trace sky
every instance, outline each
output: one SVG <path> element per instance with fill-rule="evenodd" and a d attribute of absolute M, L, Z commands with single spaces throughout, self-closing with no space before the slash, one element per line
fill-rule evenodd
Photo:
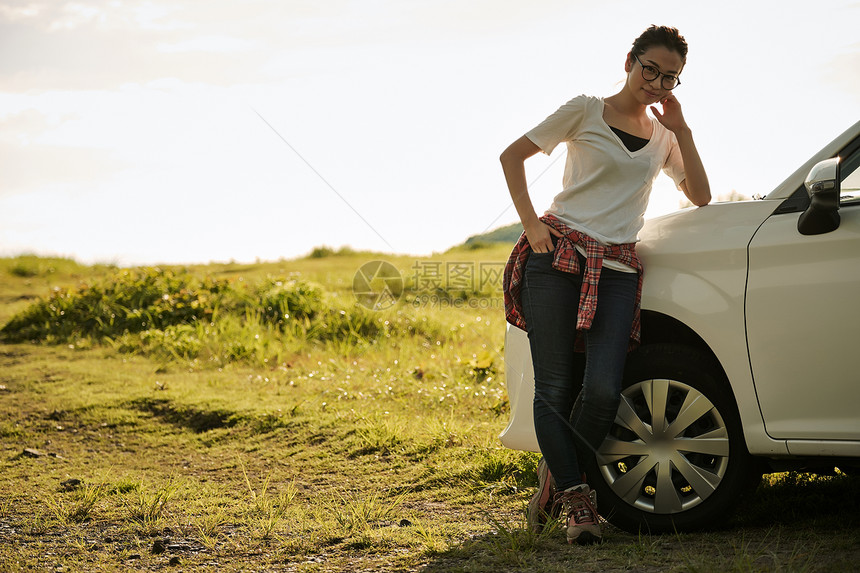
<path fill-rule="evenodd" d="M 517 221 L 498 161 L 500 151 L 572 97 L 582 93 L 607 97 L 620 90 L 625 57 L 633 40 L 650 24 L 676 25 L 691 46 L 677 93 L 708 172 L 714 195 L 765 195 L 819 148 L 860 119 L 860 1 L 693 1 L 471 0 L 0 0 L 0 257 L 28 253 L 123 265 L 270 260 L 303 256 L 319 245 L 418 255 L 443 251 L 473 235 Z M 564 151 L 561 145 L 550 157 L 540 155 L 527 161 L 532 200 L 540 213 L 560 189 Z M 682 196 L 663 175 L 654 188 L 649 216 L 676 210 Z"/>

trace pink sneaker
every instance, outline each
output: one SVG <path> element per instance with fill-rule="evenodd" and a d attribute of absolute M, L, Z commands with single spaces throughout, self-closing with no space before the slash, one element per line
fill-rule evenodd
<path fill-rule="evenodd" d="M 568 543 L 576 543 L 582 545 L 602 542 L 602 534 L 595 502 L 596 498 L 588 485 L 583 484 L 556 494 L 554 505 L 561 507 L 561 512 L 565 519 L 566 533 Z"/>

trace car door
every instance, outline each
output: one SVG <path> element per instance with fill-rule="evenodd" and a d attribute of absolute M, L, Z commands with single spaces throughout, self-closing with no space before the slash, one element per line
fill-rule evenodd
<path fill-rule="evenodd" d="M 840 160 L 842 196 L 839 211 L 841 222 L 835 230 L 817 235 L 802 235 L 796 228 L 801 209 L 786 213 L 779 210 L 762 224 L 750 243 L 748 282 L 745 309 L 748 348 L 753 379 L 767 433 L 772 437 L 789 440 L 846 441 L 840 452 L 860 451 L 860 445 L 849 442 L 860 439 L 860 370 L 856 366 L 860 340 L 860 192 L 857 188 L 860 181 L 860 142 L 856 141 L 845 149 L 854 150 Z"/>

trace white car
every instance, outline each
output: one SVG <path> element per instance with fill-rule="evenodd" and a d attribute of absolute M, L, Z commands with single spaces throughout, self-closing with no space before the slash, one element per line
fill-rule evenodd
<path fill-rule="evenodd" d="M 860 470 L 860 369 L 854 362 L 860 337 L 860 157 L 860 121 L 820 151 L 762 200 L 710 204 L 646 221 L 638 251 L 646 268 L 642 302 L 643 346 L 628 356 L 622 399 L 613 428 L 587 472 L 589 484 L 598 491 L 599 511 L 617 526 L 630 531 L 670 531 L 706 527 L 729 515 L 736 500 L 765 473 L 790 469 L 824 472 Z M 539 452 L 533 424 L 533 370 L 526 332 L 508 324 L 504 351 L 511 418 L 500 439 L 509 448 Z"/>

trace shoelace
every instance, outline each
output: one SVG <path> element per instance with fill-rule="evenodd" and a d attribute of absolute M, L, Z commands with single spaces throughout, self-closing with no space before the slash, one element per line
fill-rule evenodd
<path fill-rule="evenodd" d="M 557 493 L 554 500 L 554 506 L 561 504 L 562 510 L 566 515 L 568 524 L 572 517 L 575 524 L 580 524 L 590 522 L 599 523 L 598 513 L 591 500 L 590 496 L 580 491 L 566 491 Z"/>

